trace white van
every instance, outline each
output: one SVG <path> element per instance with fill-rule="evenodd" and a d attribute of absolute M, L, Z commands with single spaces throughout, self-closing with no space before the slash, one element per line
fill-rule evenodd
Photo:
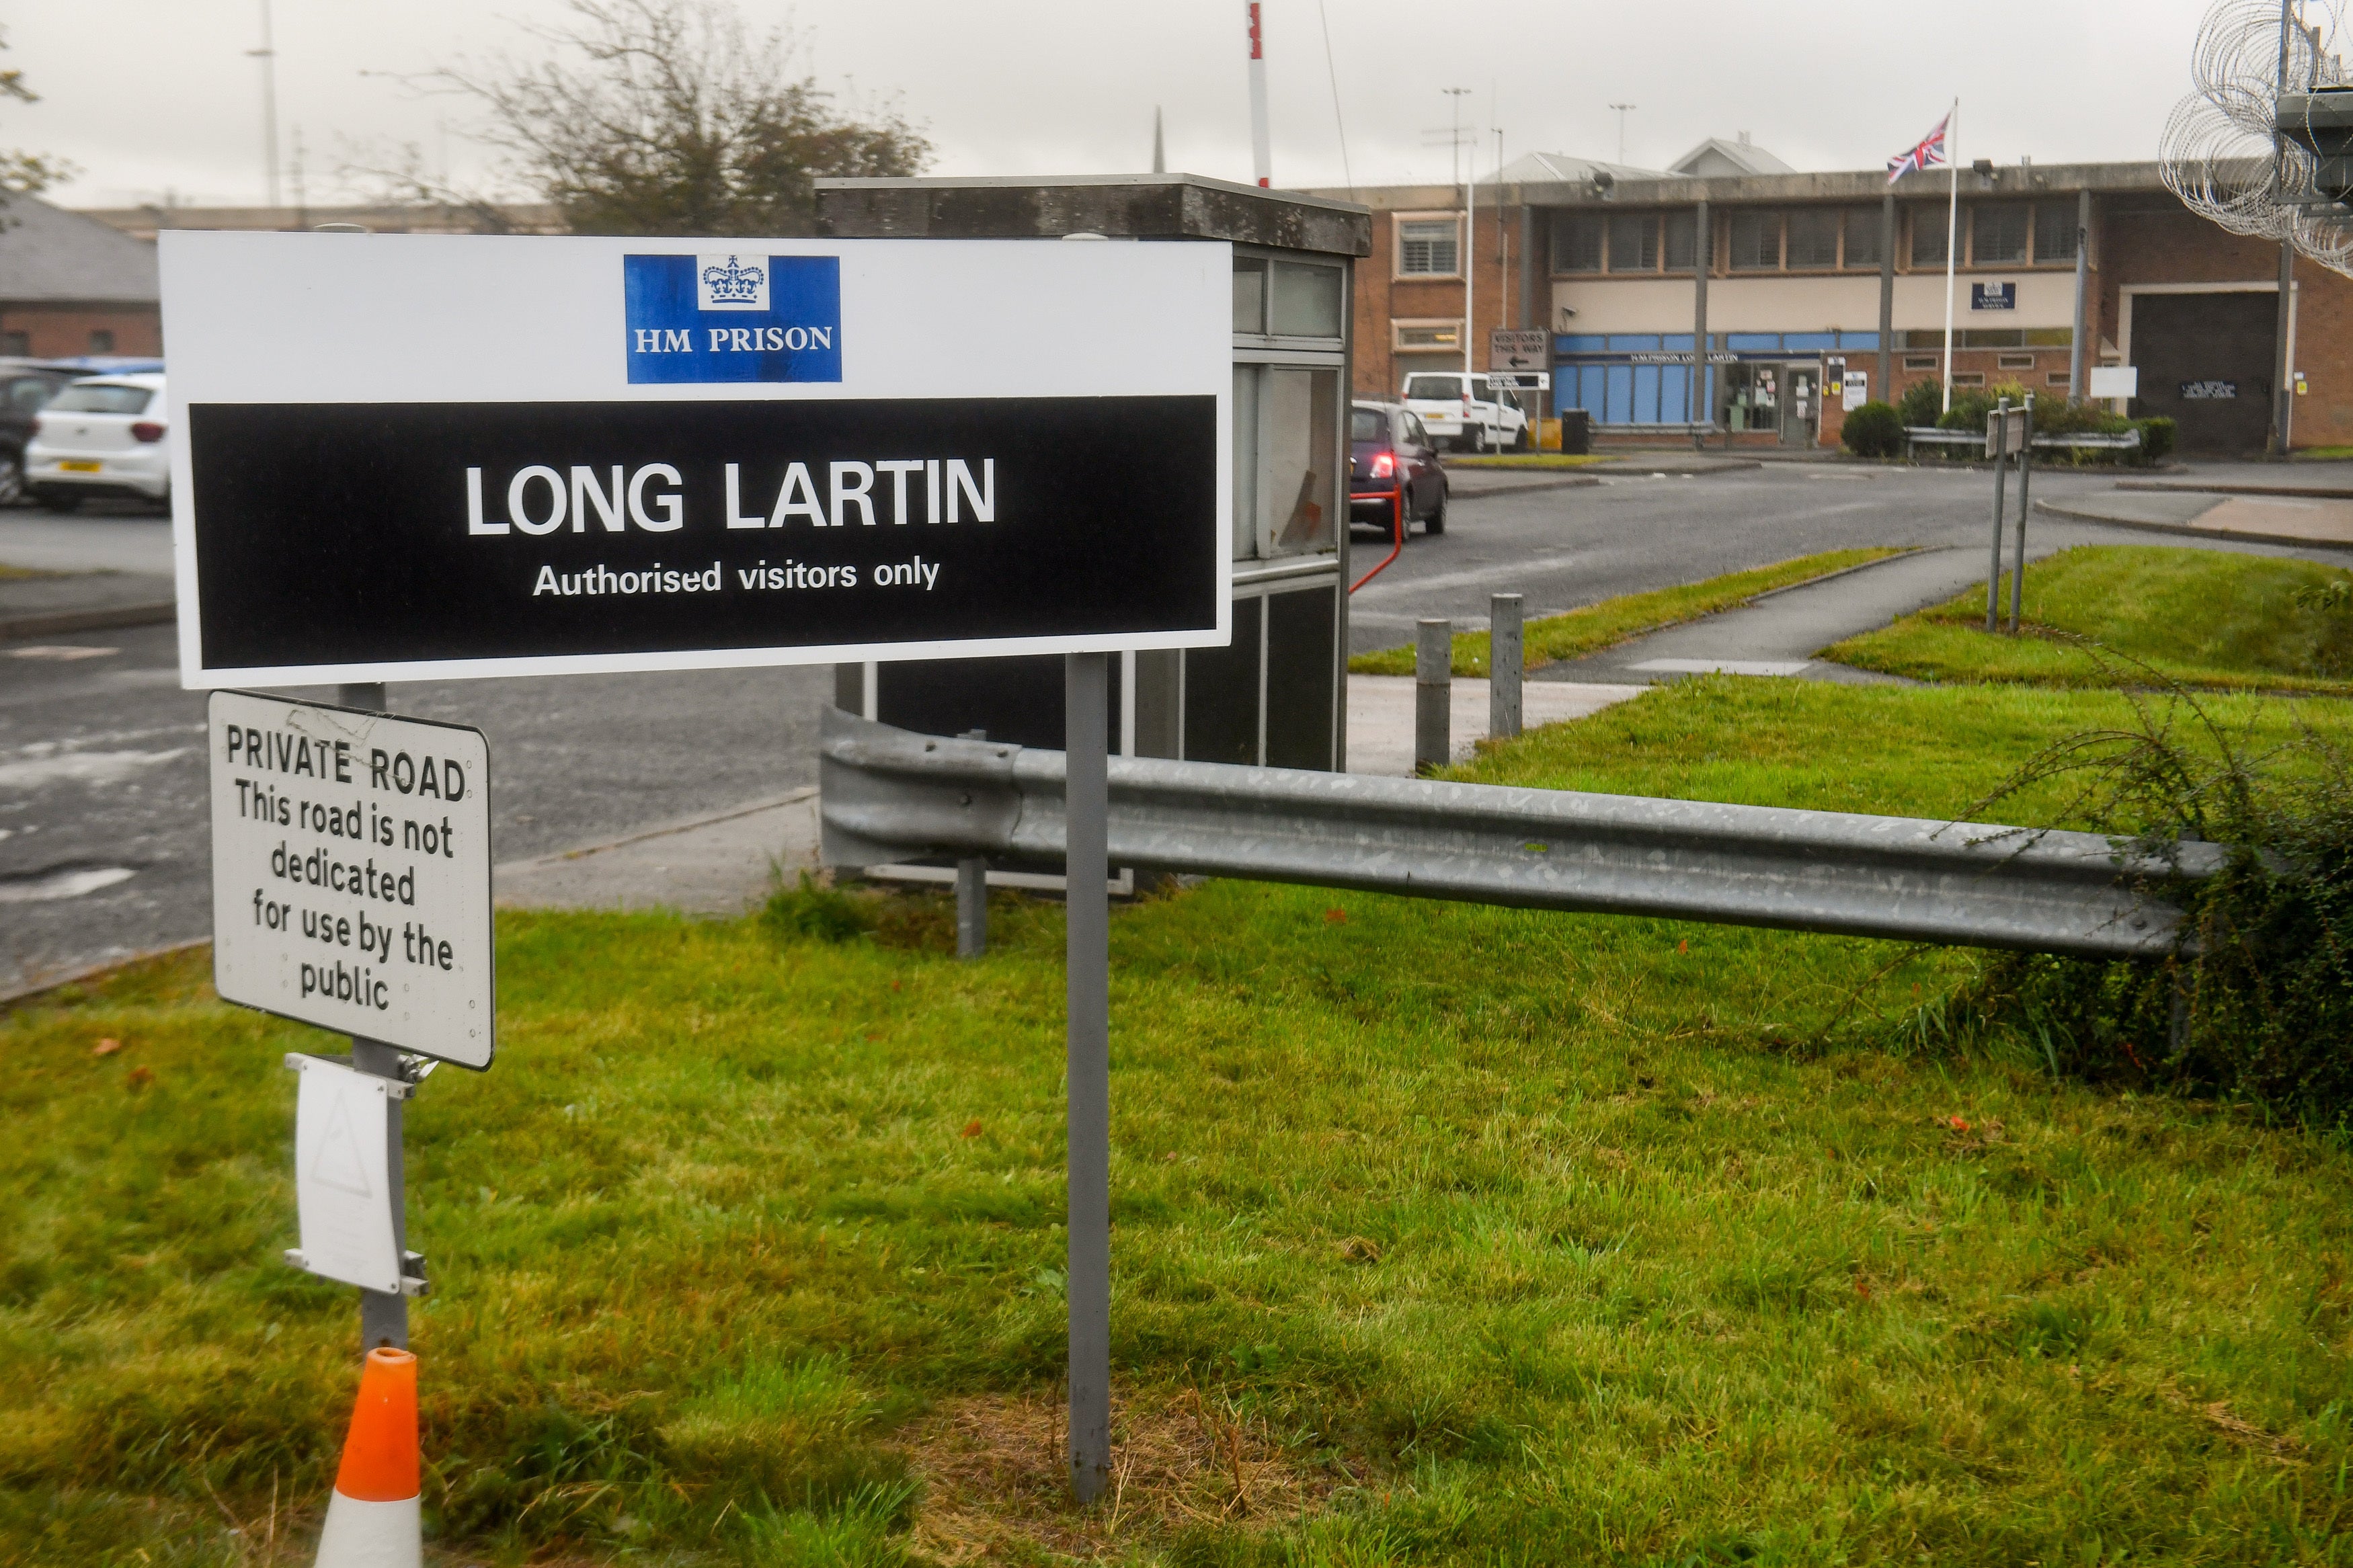
<path fill-rule="evenodd" d="M 1408 407 L 1418 416 L 1434 443 L 1443 448 L 1479 450 L 1527 450 L 1530 441 L 1528 416 L 1512 390 L 1492 388 L 1486 374 L 1472 374 L 1466 397 L 1462 373 L 1417 372 L 1406 377 L 1403 395 Z"/>

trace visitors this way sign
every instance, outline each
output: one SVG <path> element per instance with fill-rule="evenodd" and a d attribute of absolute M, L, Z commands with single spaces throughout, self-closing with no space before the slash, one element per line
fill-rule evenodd
<path fill-rule="evenodd" d="M 240 692 L 215 691 L 208 700 L 216 987 L 224 999 L 472 1068 L 488 1068 L 495 1047 L 488 744 L 477 730 Z"/>
<path fill-rule="evenodd" d="M 1231 247 L 1215 242 L 838 241 L 196 233 L 162 236 L 183 681 L 191 686 L 285 684 L 1223 646 L 1229 638 Z"/>

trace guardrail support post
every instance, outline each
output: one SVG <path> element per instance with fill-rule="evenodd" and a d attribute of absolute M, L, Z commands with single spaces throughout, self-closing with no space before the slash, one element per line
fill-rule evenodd
<path fill-rule="evenodd" d="M 1524 623 L 1523 596 L 1516 594 L 1491 595 L 1490 700 L 1490 736 L 1498 739 L 1517 738 L 1523 728 Z"/>
<path fill-rule="evenodd" d="M 1097 1500 L 1109 1480 L 1110 1307 L 1109 1200 L 1107 655 L 1066 655 L 1066 749 L 1067 1264 L 1070 1475 L 1073 1494 L 1082 1505 Z"/>
<path fill-rule="evenodd" d="M 1424 775 L 1446 764 L 1451 752 L 1451 621 L 1426 618 L 1418 622 L 1416 669 L 1415 773 Z"/>
<path fill-rule="evenodd" d="M 2022 442 L 2019 457 L 2020 496 L 2010 601 L 2010 631 L 2012 636 L 2020 634 L 2028 515 L 2030 509 L 2031 479 L 2034 431 L 2033 397 L 2030 392 L 2025 403 Z"/>
<path fill-rule="evenodd" d="M 404 1350 L 408 1347 L 408 1303 L 406 1295 L 360 1289 L 361 1354 L 383 1346 Z M 387 1174 L 396 1247 L 406 1258 L 403 1101 L 396 1098 L 388 1101 Z M 407 1081 L 397 1048 L 359 1037 L 351 1037 L 351 1062 L 355 1069 L 397 1082 Z M 376 712 L 385 711 L 388 706 L 384 683 L 347 683 L 338 687 L 337 700 L 340 706 Z"/>
<path fill-rule="evenodd" d="M 955 889 L 955 916 L 958 958 L 974 960 L 985 954 L 987 938 L 987 862 L 983 858 L 967 858 L 957 861 Z M 958 738 L 986 742 L 986 729 L 976 729 L 965 732 Z"/>
<path fill-rule="evenodd" d="M 1992 455 L 1995 481 L 1991 552 L 1985 624 L 1986 632 L 1992 635 L 1999 630 L 2000 595 L 2003 551 L 2003 528 L 2005 521 L 2007 438 L 2009 399 L 2000 399 L 1993 417 Z"/>

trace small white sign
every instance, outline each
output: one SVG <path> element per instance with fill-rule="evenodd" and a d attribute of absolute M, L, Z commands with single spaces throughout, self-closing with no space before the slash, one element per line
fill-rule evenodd
<path fill-rule="evenodd" d="M 2131 399 L 2137 396 L 2138 366 L 2131 365 L 2093 367 L 2090 372 L 2089 396 L 2095 399 L 2118 398 Z"/>
<path fill-rule="evenodd" d="M 296 1123 L 296 1178 L 301 1246 L 288 1260 L 313 1274 L 376 1291 L 397 1294 L 403 1287 L 389 1168 L 391 1102 L 406 1093 L 406 1086 L 326 1058 L 290 1054 L 287 1064 L 301 1072 Z"/>
<path fill-rule="evenodd" d="M 1544 330 L 1494 329 L 1490 333 L 1490 368 L 1493 370 L 1534 370 L 1548 366 L 1549 336 Z"/>
<path fill-rule="evenodd" d="M 1841 387 L 1843 408 L 1847 413 L 1857 409 L 1869 400 L 1869 372 L 1849 368 L 1844 374 Z"/>
<path fill-rule="evenodd" d="M 1550 387 L 1550 374 L 1544 372 L 1491 372 L 1488 378 L 1492 387 L 1517 391 L 1548 391 Z"/>
<path fill-rule="evenodd" d="M 224 999 L 478 1069 L 489 1066 L 494 1047 L 488 745 L 478 730 L 222 689 L 208 701 L 216 988 Z"/>

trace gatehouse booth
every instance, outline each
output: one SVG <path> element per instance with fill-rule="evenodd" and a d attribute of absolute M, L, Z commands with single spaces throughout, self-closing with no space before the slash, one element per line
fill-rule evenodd
<path fill-rule="evenodd" d="M 1348 556 L 1346 499 L 1353 263 L 1370 253 L 1370 212 L 1363 206 L 1178 174 L 1061 179 L 832 179 L 816 183 L 819 233 L 840 238 L 1075 238 L 1228 241 L 1233 246 L 1231 358 L 1234 479 L 1232 643 L 1227 647 L 1119 654 L 1110 683 L 1109 732 L 1114 753 L 1329 771 L 1345 770 Z M 1059 751 L 1064 735 L 1062 659 L 1051 657 L 837 665 L 836 704 L 846 710 L 918 732 L 955 735 L 983 729 L 990 739 Z M 1124 519 L 1103 518 L 1103 548 L 1117 551 Z"/>

